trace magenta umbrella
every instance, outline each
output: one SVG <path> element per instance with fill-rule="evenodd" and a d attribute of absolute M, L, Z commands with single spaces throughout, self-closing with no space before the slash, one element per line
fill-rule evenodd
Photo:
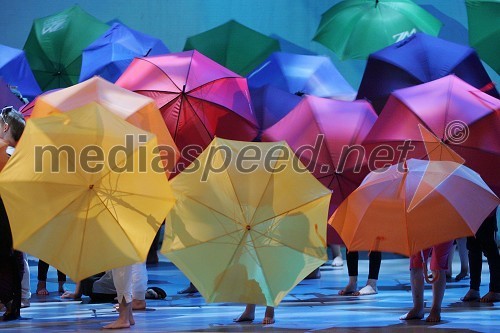
<path fill-rule="evenodd" d="M 436 136 L 442 142 L 465 159 L 465 165 L 477 172 L 497 195 L 500 193 L 500 179 L 497 174 L 500 167 L 500 100 L 483 92 L 455 76 L 451 75 L 427 83 L 408 88 L 397 90 L 393 92 L 375 124 L 363 143 L 370 154 L 370 165 L 381 168 L 381 164 L 372 163 L 377 150 L 384 155 L 389 150 L 395 153 L 392 158 L 387 158 L 384 163 L 395 163 L 405 158 L 427 159 L 431 152 L 427 152 L 423 136 L 419 125 Z M 405 156 L 401 156 L 401 148 L 405 141 L 415 149 L 405 151 Z"/>
<path fill-rule="evenodd" d="M 277 123 L 263 132 L 262 141 L 276 141 L 285 140 L 310 172 L 324 185 L 333 191 L 330 203 L 330 216 L 350 193 L 356 189 L 368 172 L 366 161 L 361 144 L 375 122 L 377 116 L 370 104 L 361 100 L 349 102 L 311 96 L 305 96 L 298 105 Z"/>
<path fill-rule="evenodd" d="M 145 58 L 136 58 L 118 80 L 116 84 L 123 87 L 154 99 L 175 142 L 181 151 L 181 163 L 191 162 L 203 149 L 207 147 L 215 136 L 228 139 L 244 141 L 251 141 L 257 136 L 258 126 L 252 108 L 246 79 L 219 64 L 195 50 Z M 186 157 L 186 151 L 189 147 L 190 151 Z M 179 169 L 187 166 L 180 164 Z"/>

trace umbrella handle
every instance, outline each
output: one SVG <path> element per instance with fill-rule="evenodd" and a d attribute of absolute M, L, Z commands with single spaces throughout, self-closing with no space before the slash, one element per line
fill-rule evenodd
<path fill-rule="evenodd" d="M 431 279 L 429 275 L 428 276 L 428 272 L 427 263 L 425 262 L 422 263 L 424 277 L 425 281 L 430 284 L 434 283 L 439 277 L 440 273 L 439 271 L 436 271 L 436 276 L 434 276 L 434 273 Z"/>

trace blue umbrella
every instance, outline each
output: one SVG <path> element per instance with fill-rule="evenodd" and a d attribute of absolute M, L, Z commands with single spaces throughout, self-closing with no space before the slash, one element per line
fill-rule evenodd
<path fill-rule="evenodd" d="M 255 115 L 259 124 L 259 128 L 261 132 L 276 123 L 289 113 L 300 101 L 301 97 L 299 96 L 269 85 L 266 85 L 259 88 L 250 89 L 250 93 Z"/>
<path fill-rule="evenodd" d="M 295 94 L 298 93 L 345 100 L 353 100 L 356 94 L 354 90 L 335 67 L 329 58 L 324 56 L 308 55 L 304 55 L 280 52 L 274 52 L 258 67 L 247 76 L 249 88 L 258 88 L 267 84 Z"/>
<path fill-rule="evenodd" d="M 25 55 L 24 51 L 19 49 L 9 47 L 4 45 L 0 45 L 0 75 L 8 85 L 17 87 L 17 89 L 23 96 L 31 100 L 32 99 L 41 93 L 41 89 L 35 79 Z"/>
<path fill-rule="evenodd" d="M 365 98 L 370 101 L 379 115 L 391 92 L 395 90 L 428 82 L 453 74 L 475 87 L 495 97 L 500 97 L 474 49 L 422 33 L 418 33 L 400 42 L 387 47 L 370 55 L 363 76 L 358 92 L 357 99 Z"/>
<path fill-rule="evenodd" d="M 111 82 L 115 82 L 125 70 L 135 57 L 143 57 L 170 53 L 169 49 L 165 46 L 161 40 L 132 29 L 120 23 L 114 23 L 111 28 L 95 41 L 84 49 L 82 59 L 82 67 L 79 80 L 81 82 L 87 80 L 96 74 Z"/>

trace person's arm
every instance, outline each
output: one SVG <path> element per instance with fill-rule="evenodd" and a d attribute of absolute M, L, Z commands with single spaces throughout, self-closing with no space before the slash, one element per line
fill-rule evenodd
<path fill-rule="evenodd" d="M 76 300 L 81 299 L 82 294 L 81 291 L 81 284 L 79 281 L 77 284 L 76 282 L 75 290 L 74 292 L 66 291 L 61 295 L 61 298 L 66 299 L 74 299 Z"/>

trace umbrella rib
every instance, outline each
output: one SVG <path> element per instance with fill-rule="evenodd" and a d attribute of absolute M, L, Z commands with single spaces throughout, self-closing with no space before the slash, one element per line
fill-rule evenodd
<path fill-rule="evenodd" d="M 159 69 L 169 80 L 171 82 L 176 86 L 179 91 L 183 91 L 182 90 L 170 77 L 162 68 L 153 62 L 148 59 L 144 57 L 140 58 L 138 58 L 139 60 L 144 61 L 149 63 L 153 66 Z M 158 91 L 156 90 L 148 90 L 151 91 Z"/>
<path fill-rule="evenodd" d="M 321 196 L 304 203 L 298 206 L 273 216 L 273 217 L 268 218 L 253 224 L 251 225 L 256 226 L 263 223 L 264 223 L 273 219 L 278 216 L 285 215 L 293 211 L 317 201 L 321 200 L 325 195 Z"/>
<path fill-rule="evenodd" d="M 83 228 L 84 228 L 83 233 L 81 240 L 80 248 L 83 248 L 84 241 L 85 235 L 85 231 L 87 226 L 88 214 L 89 213 L 91 200 L 90 199 L 90 195 L 89 195 L 85 217 L 85 222 Z M 78 276 L 79 276 L 80 272 L 80 264 L 82 261 L 82 257 L 83 251 L 80 251 L 79 254 L 76 267 L 77 267 L 77 272 L 74 274 Z"/>
<path fill-rule="evenodd" d="M 236 222 L 234 223 L 240 226 L 243 226 L 243 224 L 238 221 L 234 218 L 227 215 L 221 212 L 194 198 L 188 195 L 186 195 L 186 198 L 188 198 L 193 201 L 207 208 L 212 211 L 214 211 L 230 220 Z"/>

